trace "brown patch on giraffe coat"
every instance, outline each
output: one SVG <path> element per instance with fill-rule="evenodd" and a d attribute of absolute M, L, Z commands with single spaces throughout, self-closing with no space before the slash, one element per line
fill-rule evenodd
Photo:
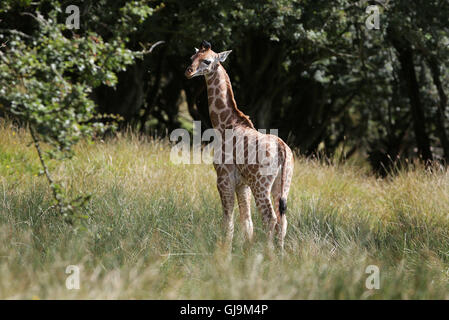
<path fill-rule="evenodd" d="M 230 114 L 230 110 L 226 110 L 222 112 L 221 112 L 219 116 L 221 122 L 223 122 L 228 118 Z"/>
<path fill-rule="evenodd" d="M 208 78 L 207 77 L 207 81 L 209 84 L 213 84 L 212 83 L 215 79 L 217 77 L 217 73 L 215 72 L 211 74 L 210 74 Z"/>
<path fill-rule="evenodd" d="M 219 124 L 219 117 L 217 113 L 213 111 L 211 111 L 210 114 L 210 118 L 213 126 L 215 126 Z"/>
<path fill-rule="evenodd" d="M 222 109 L 224 109 L 226 106 L 222 99 L 217 99 L 216 103 L 215 104 L 215 108 L 219 110 Z"/>

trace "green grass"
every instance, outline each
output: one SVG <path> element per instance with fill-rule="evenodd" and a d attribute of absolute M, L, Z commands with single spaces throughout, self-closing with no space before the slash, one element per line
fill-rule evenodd
<path fill-rule="evenodd" d="M 169 160 L 170 149 L 167 142 L 140 139 L 130 134 L 103 142 L 78 145 L 75 159 L 61 165 L 51 163 L 52 172 L 65 183 L 71 193 L 92 193 L 93 197 L 89 204 L 87 229 L 73 229 L 47 209 L 51 204 L 51 193 L 43 177 L 38 175 L 39 165 L 35 150 L 29 145 L 30 137 L 22 130 L 15 130 L 8 124 L 0 124 L 0 298 L 39 299 L 142 299 L 449 299 L 449 173 L 444 170 L 425 171 L 421 166 L 381 181 L 356 165 L 332 166 L 301 158 L 297 159 L 287 212 L 289 223 L 284 258 L 277 252 L 270 254 L 266 250 L 261 220 L 253 205 L 252 210 L 255 228 L 255 241 L 251 247 L 245 246 L 238 225 L 238 213 L 236 209 L 236 229 L 231 260 L 227 259 L 221 248 L 221 205 L 215 185 L 215 173 L 211 165 L 174 165 Z M 81 269 L 81 289 L 69 291 L 65 285 L 66 277 L 65 270 L 68 265 L 78 265 Z M 380 270 L 380 290 L 369 290 L 364 286 L 368 275 L 364 272 L 368 265 L 377 265 Z"/>

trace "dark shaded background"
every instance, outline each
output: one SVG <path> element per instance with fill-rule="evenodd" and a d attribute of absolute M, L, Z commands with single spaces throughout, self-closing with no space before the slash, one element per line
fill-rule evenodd
<path fill-rule="evenodd" d="M 165 135 L 173 129 L 190 125 L 180 114 L 185 111 L 195 120 L 202 120 L 204 130 L 210 125 L 204 79 L 198 78 L 188 81 L 183 74 L 197 45 L 204 39 L 211 41 L 213 51 L 234 50 L 224 65 L 230 76 L 239 109 L 249 115 L 257 128 L 278 128 L 280 136 L 304 155 L 322 155 L 331 159 L 344 160 L 356 155 L 367 159 L 375 171 L 384 174 L 392 167 L 404 163 L 406 159 L 438 160 L 445 164 L 449 158 L 448 121 L 447 105 L 449 53 L 448 1 L 396 0 L 381 4 L 370 1 L 224 1 L 202 0 L 195 1 L 170 0 L 149 2 L 161 7 L 133 34 L 129 46 L 135 49 L 142 43 L 166 41 L 119 76 L 117 88 L 100 87 L 93 93 L 100 113 L 114 113 L 123 116 L 122 128 L 130 126 L 145 134 Z M 60 1 L 79 5 L 82 13 L 80 34 L 93 29 L 107 39 L 110 26 L 116 23 L 116 13 L 125 1 Z M 369 30 L 364 23 L 370 14 L 364 12 L 368 6 L 375 4 L 380 8 L 380 30 Z M 22 16 L 10 14 L 0 22 L 30 33 L 32 28 Z"/>

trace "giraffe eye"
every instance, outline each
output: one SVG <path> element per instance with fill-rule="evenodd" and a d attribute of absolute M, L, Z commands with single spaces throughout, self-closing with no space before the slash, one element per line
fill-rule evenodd
<path fill-rule="evenodd" d="M 210 65 L 211 61 L 207 60 L 203 60 L 203 63 L 207 64 L 205 65 Z"/>

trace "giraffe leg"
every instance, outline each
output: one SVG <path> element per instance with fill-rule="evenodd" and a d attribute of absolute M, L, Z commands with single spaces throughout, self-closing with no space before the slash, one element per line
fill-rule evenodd
<path fill-rule="evenodd" d="M 271 202 L 270 195 L 270 189 L 265 190 L 257 192 L 254 192 L 256 203 L 256 205 L 262 216 L 263 221 L 267 232 L 268 243 L 269 247 L 273 247 L 273 237 L 274 231 L 276 224 L 276 215 Z"/>
<path fill-rule="evenodd" d="M 236 188 L 237 199 L 239 207 L 240 215 L 240 221 L 243 231 L 244 229 L 245 236 L 248 241 L 251 241 L 253 236 L 253 225 L 251 217 L 250 207 L 251 195 L 251 188 L 247 185 L 241 185 Z"/>
<path fill-rule="evenodd" d="M 273 198 L 274 207 L 276 215 L 276 219 L 277 221 L 275 229 L 277 235 L 279 239 L 279 244 L 283 252 L 284 245 L 284 241 L 287 229 L 287 219 L 285 214 L 280 215 L 280 201 L 282 193 L 281 186 L 281 177 L 282 176 L 278 175 L 274 183 L 271 191 Z"/>
<path fill-rule="evenodd" d="M 234 229 L 234 225 L 233 216 L 235 196 L 234 191 L 234 186 L 231 180 L 227 177 L 218 177 L 217 182 L 217 186 L 221 199 L 223 211 L 223 227 L 225 234 L 226 243 L 231 249 L 232 243 Z"/>

